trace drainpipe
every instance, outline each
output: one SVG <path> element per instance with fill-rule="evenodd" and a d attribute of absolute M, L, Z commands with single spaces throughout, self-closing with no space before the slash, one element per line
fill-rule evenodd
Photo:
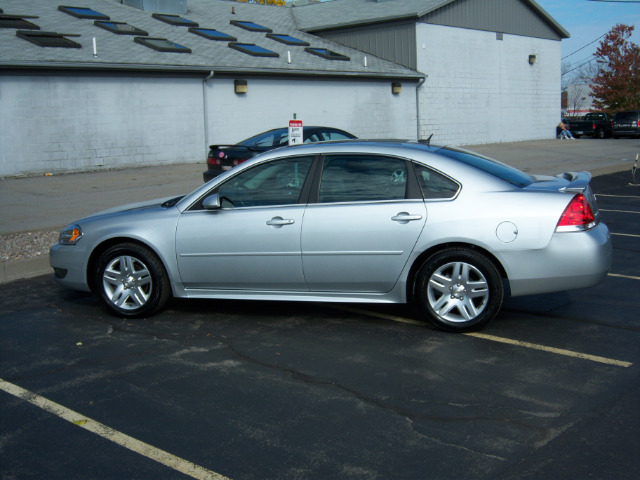
<path fill-rule="evenodd" d="M 417 127 L 417 140 L 420 140 L 420 105 L 419 90 L 421 86 L 425 83 L 428 76 L 429 75 L 425 75 L 419 83 L 417 84 L 416 89 L 416 105 Z"/>
<path fill-rule="evenodd" d="M 208 154 L 209 149 L 208 132 L 208 111 L 206 97 L 206 83 L 215 76 L 213 70 L 203 79 L 202 83 L 203 107 L 203 117 L 204 129 L 205 151 L 205 159 Z"/>

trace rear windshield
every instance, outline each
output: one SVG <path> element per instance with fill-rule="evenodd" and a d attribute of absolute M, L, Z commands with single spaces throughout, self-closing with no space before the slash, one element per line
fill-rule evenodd
<path fill-rule="evenodd" d="M 614 119 L 618 122 L 631 122 L 635 121 L 638 117 L 638 112 L 632 111 L 628 112 L 621 112 L 616 114 Z"/>
<path fill-rule="evenodd" d="M 240 142 L 240 145 L 251 147 L 273 147 L 285 145 L 288 141 L 288 129 L 283 128 L 269 131 L 249 138 Z"/>
<path fill-rule="evenodd" d="M 535 182 L 535 179 L 529 175 L 517 169 L 492 159 L 475 154 L 467 151 L 448 148 L 441 148 L 437 153 L 456 160 L 485 172 L 513 185 L 524 188 Z"/>

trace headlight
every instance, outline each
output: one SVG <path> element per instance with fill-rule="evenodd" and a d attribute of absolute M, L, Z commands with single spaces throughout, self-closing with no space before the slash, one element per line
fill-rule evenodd
<path fill-rule="evenodd" d="M 59 239 L 59 244 L 64 245 L 74 245 L 83 237 L 83 233 L 79 225 L 73 224 L 66 227 L 61 231 Z"/>

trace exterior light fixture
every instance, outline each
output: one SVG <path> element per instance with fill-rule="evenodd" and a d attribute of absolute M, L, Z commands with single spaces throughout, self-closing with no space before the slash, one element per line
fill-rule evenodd
<path fill-rule="evenodd" d="M 248 89 L 247 81 L 245 80 L 234 80 L 234 92 L 237 94 L 243 94 L 247 93 Z"/>
<path fill-rule="evenodd" d="M 535 54 L 531 54 L 530 56 L 529 54 L 529 58 L 528 60 L 530 65 L 531 65 L 535 64 L 537 60 L 537 56 Z"/>
<path fill-rule="evenodd" d="M 396 95 L 400 93 L 402 89 L 402 84 L 399 82 L 393 82 L 392 85 L 392 94 Z"/>

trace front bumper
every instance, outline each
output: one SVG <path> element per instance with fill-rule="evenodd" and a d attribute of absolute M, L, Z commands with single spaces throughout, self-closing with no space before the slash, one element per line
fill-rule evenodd
<path fill-rule="evenodd" d="M 49 264 L 54 270 L 54 278 L 57 283 L 66 288 L 82 291 L 91 291 L 87 279 L 87 265 L 86 260 L 87 256 L 83 248 L 79 245 L 62 245 L 58 244 L 50 247 L 49 258 Z"/>

